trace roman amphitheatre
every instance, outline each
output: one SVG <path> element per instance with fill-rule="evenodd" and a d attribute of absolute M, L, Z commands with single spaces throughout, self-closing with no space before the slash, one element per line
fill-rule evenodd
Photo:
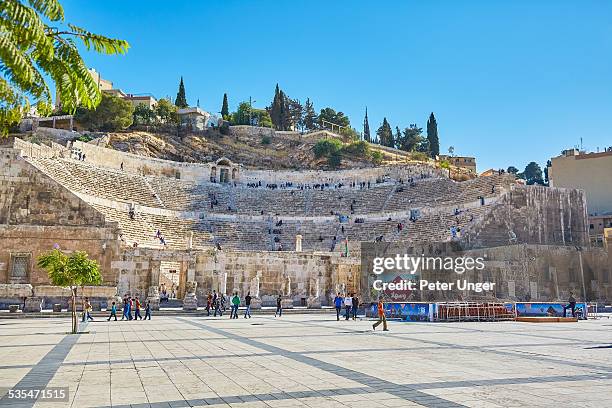
<path fill-rule="evenodd" d="M 512 175 L 503 173 L 456 182 L 436 161 L 414 162 L 388 151 L 381 165 L 357 163 L 339 170 L 278 168 L 278 160 L 245 159 L 246 164 L 213 152 L 209 161 L 193 162 L 168 160 L 119 150 L 108 135 L 86 142 L 56 137 L 37 141 L 30 133 L 4 139 L 1 152 L 0 273 L 3 305 L 23 302 L 27 311 L 36 311 L 67 302 L 67 289 L 51 286 L 45 272 L 36 266 L 37 255 L 56 246 L 67 251 L 84 250 L 100 264 L 104 282 L 100 286 L 83 288 L 96 308 L 103 309 L 126 294 L 150 301 L 155 308 L 159 307 L 161 288 L 172 288 L 174 297 L 187 311 L 204 305 L 209 292 L 252 294 L 254 307 L 272 306 L 280 295 L 285 307 L 319 308 L 331 305 L 336 293 L 359 293 L 365 301 L 369 299 L 361 263 L 361 242 L 396 242 L 416 252 L 429 251 L 438 244 L 453 243 L 487 257 L 487 271 L 465 276 L 474 281 L 484 280 L 496 283 L 494 290 L 483 294 L 452 292 L 411 293 L 406 300 L 433 300 L 560 301 L 573 292 L 594 301 L 610 298 L 609 254 L 602 249 L 589 247 L 584 194 L 579 190 L 523 185 Z M 274 143 L 304 142 L 310 136 L 271 131 Z M 230 141 L 258 132 L 257 128 L 235 127 Z"/>

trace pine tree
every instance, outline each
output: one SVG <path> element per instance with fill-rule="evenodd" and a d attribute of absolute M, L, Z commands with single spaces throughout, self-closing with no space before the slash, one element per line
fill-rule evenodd
<path fill-rule="evenodd" d="M 307 97 L 304 108 L 304 126 L 306 130 L 311 131 L 316 129 L 318 119 L 314 109 L 313 103 Z"/>
<path fill-rule="evenodd" d="M 186 98 L 185 89 L 183 81 L 183 77 L 181 76 L 179 87 L 175 101 L 175 105 L 179 108 L 187 108 L 188 104 Z"/>
<path fill-rule="evenodd" d="M 399 146 L 402 140 L 402 133 L 399 127 L 400 126 L 396 126 L 396 132 L 394 138 L 394 143 L 396 147 Z"/>
<path fill-rule="evenodd" d="M 364 121 L 363 128 L 364 128 L 363 132 L 363 136 L 364 140 L 368 142 L 372 142 L 371 137 L 369 123 L 368 119 L 367 106 L 366 108 Z"/>
<path fill-rule="evenodd" d="M 439 149 L 439 140 L 437 127 L 437 123 L 433 112 L 432 112 L 427 122 L 427 138 L 429 146 L 430 155 L 433 159 L 440 154 Z"/>
<path fill-rule="evenodd" d="M 225 120 L 228 120 L 229 116 L 229 109 L 228 102 L 227 93 L 224 93 L 221 111 L 222 118 Z"/>
<path fill-rule="evenodd" d="M 377 134 L 378 142 L 381 145 L 389 147 L 394 147 L 393 134 L 392 130 L 385 116 L 382 124 L 378 129 L 376 133 Z"/>

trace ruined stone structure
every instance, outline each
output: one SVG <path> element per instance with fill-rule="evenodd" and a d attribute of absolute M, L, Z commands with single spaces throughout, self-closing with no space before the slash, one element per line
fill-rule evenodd
<path fill-rule="evenodd" d="M 102 265 L 103 286 L 86 289 L 95 304 L 103 307 L 117 295 L 134 294 L 158 307 L 161 283 L 169 283 L 163 272 L 170 269 L 178 275 L 176 293 L 187 311 L 205 303 L 207 292 L 252 294 L 254 307 L 272 305 L 279 294 L 286 306 L 319 307 L 329 305 L 335 293 L 362 292 L 359 241 L 399 241 L 411 246 L 458 240 L 474 251 L 489 251 L 494 279 L 501 283 L 494 295 L 501 299 L 563 299 L 570 289 L 591 299 L 610 298 L 611 257 L 604 250 L 589 248 L 584 194 L 577 190 L 516 185 L 511 175 L 498 175 L 458 183 L 449 179 L 439 169 L 421 164 L 330 172 L 272 172 L 250 170 L 224 159 L 208 164 L 179 163 L 127 154 L 79 142 L 66 147 L 35 145 L 16 139 L 0 149 L 0 308 L 15 303 L 27 305 L 30 310 L 65 302 L 66 295 L 61 288 L 51 288 L 45 272 L 36 267 L 36 256 L 58 244 L 63 251 L 84 250 Z M 86 160 L 74 160 L 74 150 L 85 154 Z M 574 260 L 579 252 L 582 259 L 580 274 Z"/>

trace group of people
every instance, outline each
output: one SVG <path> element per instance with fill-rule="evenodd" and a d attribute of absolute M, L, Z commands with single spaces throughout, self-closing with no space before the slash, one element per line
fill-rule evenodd
<path fill-rule="evenodd" d="M 216 317 L 217 315 L 222 316 L 226 309 L 226 305 L 228 302 L 224 294 L 218 294 L 214 289 L 212 293 L 208 292 L 206 307 L 207 316 L 211 316 L 211 309 L 213 312 L 213 316 Z M 230 319 L 238 319 L 238 310 L 241 303 L 241 299 L 238 292 L 234 292 L 229 299 L 230 309 Z M 253 298 L 248 291 L 244 299 L 245 310 L 244 313 L 244 318 L 251 318 L 251 306 Z M 279 294 L 276 300 L 276 306 L 275 317 L 279 317 L 282 316 L 282 299 Z"/>
<path fill-rule="evenodd" d="M 343 306 L 345 310 L 345 319 L 348 320 L 352 316 L 353 320 L 356 320 L 358 307 L 359 307 L 359 300 L 356 294 L 348 294 L 344 298 L 339 292 L 334 299 L 334 305 L 336 309 L 337 319 L 339 322 Z"/>
<path fill-rule="evenodd" d="M 359 300 L 356 294 L 354 293 L 343 297 L 339 292 L 334 299 L 334 304 L 336 311 L 337 322 L 339 321 L 342 313 L 343 306 L 345 310 L 345 320 L 349 320 L 352 316 L 353 321 L 357 319 L 357 311 L 359 307 Z M 383 324 L 383 331 L 388 331 L 387 323 L 384 308 L 384 304 L 382 300 L 377 301 L 377 311 L 378 319 L 372 326 L 374 331 L 380 324 Z"/>
<path fill-rule="evenodd" d="M 124 296 L 123 301 L 123 305 L 122 310 L 123 312 L 121 320 L 147 320 L 151 320 L 151 306 L 149 301 L 146 302 L 145 307 L 145 314 L 144 319 L 141 314 L 142 304 L 137 296 L 133 298 L 130 296 Z M 114 320 L 117 321 L 117 307 L 116 302 L 112 302 L 109 316 L 107 320 L 110 321 L 114 316 Z M 132 311 L 135 313 L 132 316 Z"/>
<path fill-rule="evenodd" d="M 121 320 L 151 320 L 151 306 L 149 301 L 146 302 L 145 307 L 145 315 L 143 319 L 141 312 L 142 304 L 137 296 L 133 298 L 129 296 L 124 296 L 123 301 L 123 314 Z M 91 316 L 91 312 L 93 309 L 92 305 L 88 297 L 85 297 L 83 305 L 82 321 L 94 321 L 93 317 Z M 116 322 L 117 320 L 117 307 L 116 302 L 113 301 L 111 305 L 107 309 L 110 313 L 106 321 L 110 321 L 113 317 Z M 135 313 L 132 315 L 132 310 Z"/>

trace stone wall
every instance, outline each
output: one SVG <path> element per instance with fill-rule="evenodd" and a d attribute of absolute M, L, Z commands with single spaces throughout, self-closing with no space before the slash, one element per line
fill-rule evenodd
<path fill-rule="evenodd" d="M 0 149 L 0 225 L 28 224 L 33 225 L 55 225 L 78 226 L 91 225 L 100 226 L 104 225 L 104 216 L 71 192 L 33 166 L 20 156 L 18 151 L 13 149 Z"/>
<path fill-rule="evenodd" d="M 586 202 L 584 193 L 580 190 L 531 186 L 520 186 L 516 185 L 499 199 L 493 209 L 487 213 L 483 221 L 475 225 L 475 229 L 463 233 L 464 240 L 473 246 L 486 246 L 507 245 L 511 243 L 577 245 L 587 245 L 589 241 L 588 234 L 588 219 L 586 213 Z"/>
<path fill-rule="evenodd" d="M 40 285 L 49 284 L 48 276 L 46 271 L 36 266 L 36 259 L 42 253 L 53 249 L 56 244 L 64 251 L 72 251 L 81 250 L 87 252 L 90 257 L 99 263 L 104 284 L 116 286 L 116 276 L 111 270 L 111 260 L 117 257 L 119 252 L 119 242 L 117 238 L 118 231 L 112 227 L 35 226 L 27 225 L 16 225 L 12 226 L 0 225 L 0 283 L 29 283 L 33 285 Z M 27 268 L 28 272 L 25 282 L 14 282 L 10 274 L 15 254 L 26 255 L 29 259 Z"/>
<path fill-rule="evenodd" d="M 296 305 L 302 305 L 310 297 L 318 297 L 323 304 L 329 304 L 331 295 L 338 291 L 346 292 L 358 289 L 359 264 L 357 259 L 347 259 L 327 254 L 284 252 L 210 251 L 162 251 L 145 248 L 124 248 L 119 260 L 114 260 L 111 265 L 112 273 L 118 276 L 118 293 L 144 297 L 148 294 L 151 286 L 157 287 L 159 283 L 161 261 L 171 261 L 180 263 L 178 299 L 183 297 L 186 281 L 194 281 L 198 283 L 196 292 L 200 306 L 205 304 L 207 294 L 213 290 L 222 293 L 231 293 L 237 290 L 243 298 L 249 291 L 253 297 L 258 294 L 265 305 L 274 303 L 275 298 L 279 295 L 292 300 Z"/>
<path fill-rule="evenodd" d="M 210 176 L 210 168 L 209 164 L 177 162 L 168 160 L 146 157 L 93 145 L 93 144 L 75 141 L 72 147 L 85 153 L 87 162 L 96 164 L 101 166 L 119 169 L 122 162 L 124 171 L 139 174 L 161 176 L 173 178 L 179 178 L 186 181 L 192 181 L 204 179 L 208 180 Z"/>

